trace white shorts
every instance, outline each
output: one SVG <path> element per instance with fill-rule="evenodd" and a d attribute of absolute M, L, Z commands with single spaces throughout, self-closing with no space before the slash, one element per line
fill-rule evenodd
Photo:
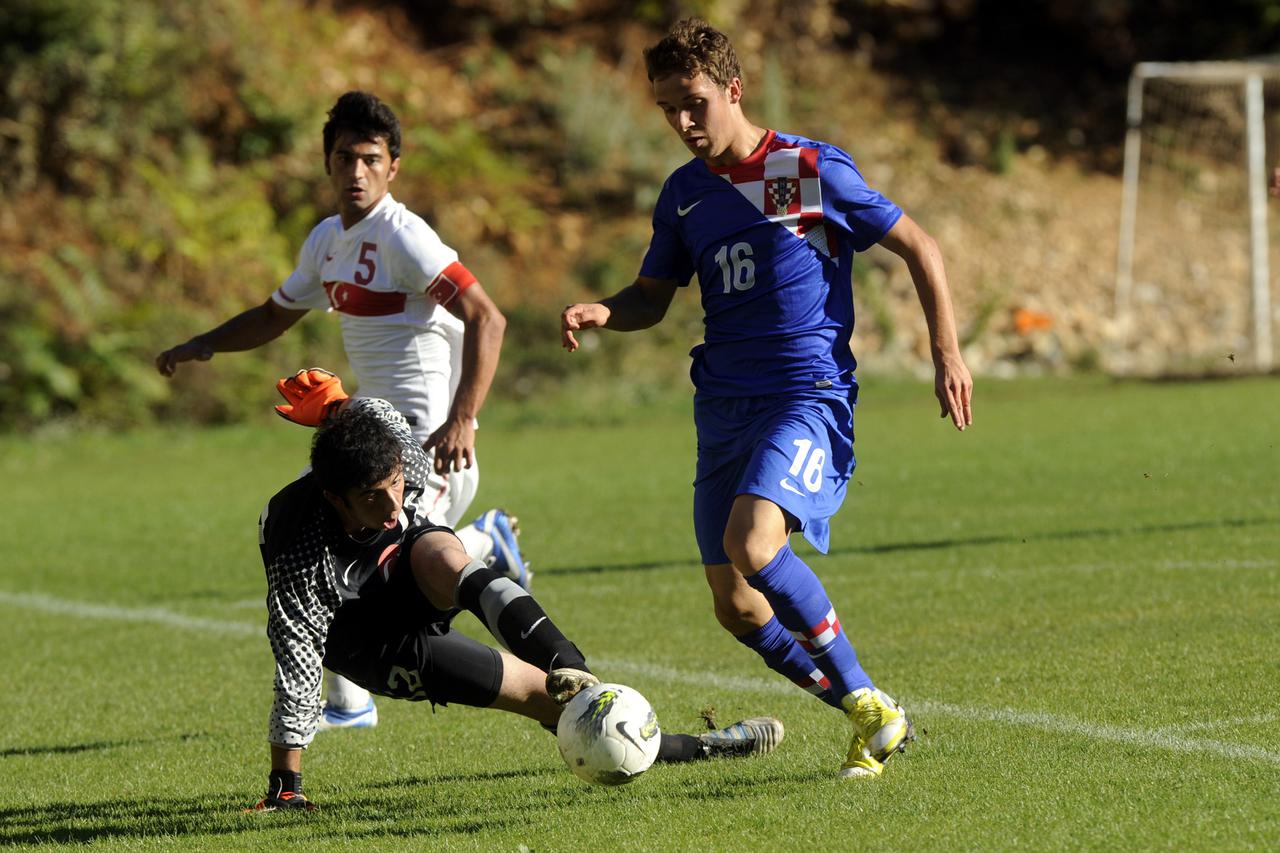
<path fill-rule="evenodd" d="M 433 324 L 414 337 L 415 350 L 406 357 L 397 357 L 394 364 L 377 369 L 374 376 L 357 375 L 359 395 L 387 399 L 408 421 L 415 437 L 422 443 L 446 420 L 460 377 L 463 333 L 461 325 Z M 476 495 L 479 479 L 478 460 L 473 458 L 471 467 L 441 476 L 432 473 L 425 485 L 428 516 L 433 523 L 457 527 Z M 434 453 L 428 453 L 429 458 L 434 462 Z"/>

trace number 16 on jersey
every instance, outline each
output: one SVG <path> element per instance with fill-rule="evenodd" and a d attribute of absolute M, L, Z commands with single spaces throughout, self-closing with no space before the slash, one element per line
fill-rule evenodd
<path fill-rule="evenodd" d="M 723 244 L 714 257 L 720 268 L 722 274 L 724 287 L 723 293 L 728 294 L 733 290 L 744 291 L 751 289 L 755 284 L 755 266 L 752 257 L 752 246 L 746 242 L 736 242 L 731 246 Z"/>

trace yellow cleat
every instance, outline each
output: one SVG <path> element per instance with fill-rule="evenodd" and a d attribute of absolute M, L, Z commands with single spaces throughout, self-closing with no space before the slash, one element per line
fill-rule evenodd
<path fill-rule="evenodd" d="M 914 726 L 898 703 L 877 688 L 862 688 L 844 697 L 841 702 L 856 732 L 841 775 L 878 776 L 883 768 L 883 763 L 898 752 L 904 751 L 908 743 L 915 739 Z M 860 770 L 865 772 L 845 773 L 848 770 Z"/>
<path fill-rule="evenodd" d="M 872 756 L 866 748 L 865 743 L 861 736 L 855 734 L 852 741 L 848 754 L 839 774 L 841 778 L 877 778 L 883 773 L 884 764 Z"/>

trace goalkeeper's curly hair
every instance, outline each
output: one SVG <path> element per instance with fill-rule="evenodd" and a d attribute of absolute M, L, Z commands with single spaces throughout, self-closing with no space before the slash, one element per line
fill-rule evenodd
<path fill-rule="evenodd" d="M 328 119 L 323 128 L 323 137 L 325 162 L 328 163 L 338 136 L 344 133 L 353 133 L 361 139 L 371 141 L 379 139 L 385 140 L 392 160 L 398 159 L 401 151 L 401 129 L 397 116 L 388 106 L 373 94 L 362 91 L 349 91 L 341 96 L 328 113 Z"/>
<path fill-rule="evenodd" d="M 675 74 L 692 77 L 702 73 L 721 88 L 728 87 L 733 78 L 742 78 L 741 67 L 729 38 L 704 20 L 694 17 L 684 19 L 673 25 L 667 35 L 656 44 L 644 50 L 646 69 L 650 82 Z"/>
<path fill-rule="evenodd" d="M 312 442 L 311 461 L 314 474 L 322 488 L 333 495 L 344 496 L 353 488 L 365 489 L 384 481 L 402 467 L 402 444 L 387 423 L 373 411 L 357 408 L 349 408 L 317 430 Z"/>

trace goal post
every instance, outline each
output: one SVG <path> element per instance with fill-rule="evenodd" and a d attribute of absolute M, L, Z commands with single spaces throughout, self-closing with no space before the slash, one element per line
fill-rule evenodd
<path fill-rule="evenodd" d="M 1280 61 L 1141 63 L 1134 67 L 1129 86 L 1114 307 L 1122 334 L 1124 355 L 1119 361 L 1127 372 L 1165 372 L 1169 369 L 1206 368 L 1215 358 L 1237 360 L 1265 373 L 1275 367 L 1270 273 L 1273 250 L 1266 186 L 1268 104 L 1280 104 Z"/>

